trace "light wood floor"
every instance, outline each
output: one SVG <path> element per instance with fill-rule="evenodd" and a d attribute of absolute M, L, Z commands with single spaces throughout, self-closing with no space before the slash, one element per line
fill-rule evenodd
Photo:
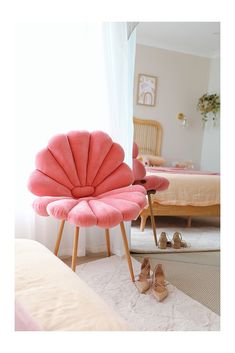
<path fill-rule="evenodd" d="M 98 253 L 94 254 L 90 254 L 86 256 L 78 257 L 77 258 L 77 265 L 86 263 L 92 261 L 98 260 L 106 257 L 108 255 L 105 253 Z M 71 262 L 72 258 L 71 256 L 62 256 L 64 257 L 60 257 L 63 262 L 69 266 L 71 266 Z"/>

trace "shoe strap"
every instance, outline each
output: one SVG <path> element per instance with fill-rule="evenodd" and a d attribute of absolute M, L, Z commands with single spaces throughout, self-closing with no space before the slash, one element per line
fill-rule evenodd
<path fill-rule="evenodd" d="M 175 232 L 173 236 L 173 240 L 174 242 L 177 236 L 180 240 L 181 242 L 182 240 L 182 236 L 180 232 Z"/>
<path fill-rule="evenodd" d="M 164 242 L 165 240 L 168 241 L 169 241 L 167 234 L 164 232 L 162 232 L 160 236 L 159 241 L 160 243 L 164 238 Z"/>
<path fill-rule="evenodd" d="M 138 277 L 138 280 L 141 281 L 147 280 L 148 276 L 142 273 L 140 273 Z"/>
<path fill-rule="evenodd" d="M 189 247 L 189 245 L 186 241 L 182 240 L 181 241 L 181 247 L 186 247 L 184 248 Z"/>
<path fill-rule="evenodd" d="M 165 288 L 166 285 L 164 281 L 164 283 L 160 283 L 156 281 L 153 281 L 152 286 L 153 289 L 157 289 L 158 287 Z"/>
<path fill-rule="evenodd" d="M 149 265 L 145 266 L 145 267 L 141 269 L 141 271 L 139 275 L 139 278 L 140 280 L 143 279 L 149 278 L 148 277 L 150 273 L 150 265 Z"/>

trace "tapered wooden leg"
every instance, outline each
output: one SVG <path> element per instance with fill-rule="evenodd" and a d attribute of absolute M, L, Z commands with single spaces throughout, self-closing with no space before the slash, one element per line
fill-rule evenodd
<path fill-rule="evenodd" d="M 65 220 L 62 220 L 60 224 L 58 233 L 57 238 L 56 244 L 55 246 L 54 253 L 57 257 L 58 255 L 59 249 L 62 236 L 65 222 Z"/>
<path fill-rule="evenodd" d="M 149 206 L 151 219 L 151 222 L 154 238 L 155 243 L 156 247 L 158 245 L 157 242 L 156 227 L 155 221 L 153 213 L 151 198 L 151 194 L 149 193 L 147 193 Z"/>
<path fill-rule="evenodd" d="M 190 215 L 188 218 L 187 225 L 187 227 L 191 227 L 191 225 L 192 219 Z"/>
<path fill-rule="evenodd" d="M 128 243 L 126 235 L 125 227 L 123 222 L 121 222 L 120 225 L 121 230 L 122 234 L 123 244 L 124 242 L 124 247 L 128 264 L 130 274 L 132 282 L 135 282 L 133 269 L 132 264 L 131 258 L 130 255 Z"/>
<path fill-rule="evenodd" d="M 106 243 L 107 248 L 107 252 L 108 256 L 111 256 L 110 243 L 110 236 L 109 229 L 105 229 Z"/>
<path fill-rule="evenodd" d="M 76 270 L 77 256 L 78 243 L 79 233 L 79 227 L 76 226 L 75 229 L 74 236 L 73 249 L 72 262 L 71 267 L 74 272 Z"/>
<path fill-rule="evenodd" d="M 140 215 L 141 218 L 140 231 L 143 232 L 145 228 L 147 217 L 147 215 Z"/>

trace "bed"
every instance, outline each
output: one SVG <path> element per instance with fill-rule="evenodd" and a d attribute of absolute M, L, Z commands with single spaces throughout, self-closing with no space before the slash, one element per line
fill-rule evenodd
<path fill-rule="evenodd" d="M 121 331 L 133 330 L 133 328 L 117 313 L 75 273 L 57 257 L 43 245 L 33 240 L 25 239 L 17 239 L 15 242 L 15 289 L 16 305 L 15 326 L 17 331 Z"/>
<path fill-rule="evenodd" d="M 188 226 L 191 226 L 191 218 L 197 216 L 203 217 L 208 216 L 220 216 L 220 175 L 216 173 L 208 173 L 200 171 L 189 170 L 182 168 L 169 168 L 161 166 L 157 167 L 146 167 L 147 175 L 157 175 L 165 177 L 171 182 L 168 190 L 157 193 L 152 196 L 152 205 L 154 216 L 186 216 L 188 219 Z M 161 146 L 163 131 L 161 124 L 157 121 L 134 118 L 134 140 L 138 146 L 140 155 L 148 155 L 161 156 Z M 150 214 L 149 206 L 140 213 L 141 223 L 140 227 L 143 232 L 146 221 Z"/>

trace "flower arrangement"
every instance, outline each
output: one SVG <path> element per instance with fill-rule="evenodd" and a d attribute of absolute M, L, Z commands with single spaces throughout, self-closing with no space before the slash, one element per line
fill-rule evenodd
<path fill-rule="evenodd" d="M 216 114 L 219 112 L 220 108 L 220 96 L 216 94 L 204 94 L 203 96 L 199 98 L 197 106 L 198 111 L 199 110 L 203 117 L 202 118 L 204 122 L 208 121 L 211 115 L 214 122 L 216 118 Z"/>

